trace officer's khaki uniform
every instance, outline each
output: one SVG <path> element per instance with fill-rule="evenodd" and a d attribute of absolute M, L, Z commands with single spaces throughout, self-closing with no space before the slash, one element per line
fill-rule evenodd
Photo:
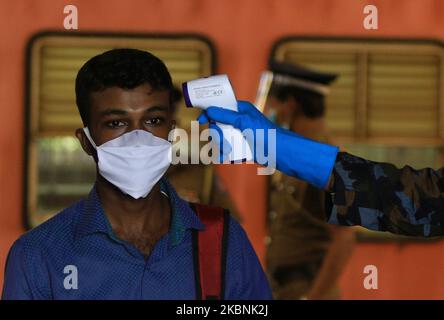
<path fill-rule="evenodd" d="M 270 179 L 270 201 L 269 208 L 270 234 L 267 249 L 267 271 L 275 299 L 301 299 L 307 294 L 320 268 L 331 241 L 328 225 L 325 221 L 325 192 L 297 179 L 287 176 L 277 171 Z M 336 290 L 326 293 L 325 297 L 333 299 L 338 297 Z"/>

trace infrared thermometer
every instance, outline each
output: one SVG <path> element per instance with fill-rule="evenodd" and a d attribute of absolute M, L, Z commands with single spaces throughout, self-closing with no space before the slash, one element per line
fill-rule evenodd
<path fill-rule="evenodd" d="M 204 110 L 210 106 L 223 108 L 237 112 L 237 100 L 227 75 L 222 74 L 194 80 L 183 83 L 182 86 L 184 99 L 187 107 L 196 107 Z M 220 123 L 216 123 L 223 133 L 223 138 L 231 145 L 231 150 L 227 157 L 230 162 L 238 162 L 249 161 L 253 158 L 251 150 L 245 137 L 240 130 L 230 125 Z"/>

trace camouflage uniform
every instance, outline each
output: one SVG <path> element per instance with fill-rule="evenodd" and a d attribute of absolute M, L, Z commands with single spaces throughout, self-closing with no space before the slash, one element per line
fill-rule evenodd
<path fill-rule="evenodd" d="M 382 231 L 387 231 L 398 234 L 428 237 L 444 235 L 444 168 L 434 170 L 429 168 L 416 170 L 408 166 L 398 169 L 393 164 L 372 162 L 346 153 L 339 153 L 333 170 L 334 184 L 330 189 L 332 203 L 327 209 L 329 223 L 344 225 L 360 225 L 371 230 Z"/>

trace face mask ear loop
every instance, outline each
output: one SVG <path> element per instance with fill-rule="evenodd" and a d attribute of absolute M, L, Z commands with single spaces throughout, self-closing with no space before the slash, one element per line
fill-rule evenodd
<path fill-rule="evenodd" d="M 171 144 L 175 143 L 174 142 L 175 134 L 176 127 L 174 126 L 172 126 L 171 131 L 170 129 L 167 139 L 167 141 Z"/>
<path fill-rule="evenodd" d="M 89 127 L 84 127 L 83 130 L 86 136 L 91 144 L 94 148 L 95 149 L 97 149 L 97 147 L 90 134 L 90 132 L 88 128 Z"/>

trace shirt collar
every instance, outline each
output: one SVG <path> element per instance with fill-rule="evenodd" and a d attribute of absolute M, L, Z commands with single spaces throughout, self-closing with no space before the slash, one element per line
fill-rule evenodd
<path fill-rule="evenodd" d="M 160 179 L 161 189 L 167 196 L 169 200 L 172 213 L 171 226 L 169 232 L 169 238 L 172 246 L 175 246 L 183 240 L 187 229 L 192 229 L 203 230 L 204 226 L 195 213 L 190 207 L 188 202 L 180 198 L 173 186 L 165 178 Z M 104 212 L 102 205 L 95 186 L 94 186 L 85 200 L 84 205 L 76 230 L 76 239 L 87 235 L 98 233 L 105 233 L 114 238 L 113 232 Z"/>
<path fill-rule="evenodd" d="M 169 199 L 171 210 L 172 208 L 172 218 L 171 225 L 169 233 L 170 235 L 171 245 L 175 246 L 180 243 L 183 239 L 185 235 L 185 231 L 188 229 L 192 229 L 203 230 L 204 226 L 197 216 L 195 212 L 191 208 L 188 202 L 180 198 L 173 186 L 168 182 L 166 178 L 162 178 L 160 182 L 161 182 L 161 190 L 165 192 Z"/>

